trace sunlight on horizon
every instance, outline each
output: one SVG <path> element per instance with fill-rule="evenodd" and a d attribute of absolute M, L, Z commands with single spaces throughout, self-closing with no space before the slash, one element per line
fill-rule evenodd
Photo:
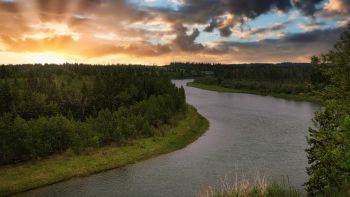
<path fill-rule="evenodd" d="M 269 1 L 265 2 L 253 0 L 250 7 L 238 1 L 199 1 L 192 0 L 182 1 L 157 0 L 105 0 L 101 1 L 85 0 L 0 0 L 0 54 L 1 64 L 15 64 L 36 62 L 45 63 L 61 63 L 67 61 L 72 62 L 109 64 L 114 63 L 125 63 L 155 65 L 164 65 L 175 61 L 180 62 L 186 62 L 191 61 L 229 64 L 246 63 L 309 62 L 311 56 L 327 52 L 349 23 L 350 3 L 344 0 L 328 0 L 320 4 L 303 1 L 295 5 L 289 1 Z M 49 55 L 45 53 L 58 53 L 63 55 Z M 217 12 L 210 11 L 213 7 L 217 8 Z M 42 53 L 46 55 L 37 55 L 33 53 Z"/>
<path fill-rule="evenodd" d="M 63 64 L 69 61 L 66 60 L 66 59 L 55 54 L 49 53 L 40 53 L 42 54 L 34 55 L 33 58 L 33 62 L 43 64 Z"/>

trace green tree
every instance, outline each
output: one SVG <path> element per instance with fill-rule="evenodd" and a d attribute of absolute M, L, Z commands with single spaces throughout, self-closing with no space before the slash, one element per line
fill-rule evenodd
<path fill-rule="evenodd" d="M 313 57 L 313 63 L 320 66 L 328 66 L 332 69 L 327 69 L 327 73 L 330 77 L 331 83 L 325 90 L 325 108 L 317 113 L 314 120 L 316 128 L 310 128 L 310 134 L 308 138 L 309 147 L 307 150 L 310 167 L 308 167 L 307 171 L 309 175 L 309 179 L 306 185 L 309 196 L 326 195 L 328 191 L 333 193 L 336 190 L 350 196 L 350 25 L 348 30 L 342 34 L 340 39 L 335 45 L 334 49 L 327 54 L 320 57 Z"/>
<path fill-rule="evenodd" d="M 81 96 L 82 94 L 81 101 L 81 117 L 82 119 L 85 118 L 86 106 L 87 108 L 88 103 L 89 91 L 87 86 L 85 82 L 84 81 L 82 87 L 81 92 Z"/>
<path fill-rule="evenodd" d="M 9 84 L 7 80 L 5 80 L 0 86 L 0 114 L 7 112 L 9 112 L 11 108 L 13 97 L 12 99 L 11 90 Z"/>

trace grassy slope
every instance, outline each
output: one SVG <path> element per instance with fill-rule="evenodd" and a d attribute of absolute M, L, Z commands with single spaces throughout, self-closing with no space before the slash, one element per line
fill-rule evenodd
<path fill-rule="evenodd" d="M 279 98 L 288 99 L 286 100 L 306 101 L 311 102 L 319 104 L 322 104 L 322 102 L 320 98 L 315 96 L 305 95 L 285 94 L 276 93 L 266 94 L 262 93 L 258 91 L 242 89 L 238 89 L 228 88 L 223 87 L 214 85 L 209 85 L 198 83 L 192 82 L 186 83 L 188 84 L 186 85 L 190 87 L 198 88 L 211 91 L 223 92 L 236 93 L 244 93 L 260 95 L 267 96 L 267 95 Z"/>
<path fill-rule="evenodd" d="M 89 151 L 89 154 L 75 155 L 64 154 L 53 156 L 47 159 L 27 163 L 14 166 L 10 166 L 0 167 L 0 196 L 11 194 L 66 180 L 74 177 L 85 176 L 90 174 L 120 167 L 161 154 L 170 152 L 184 147 L 194 141 L 206 131 L 209 125 L 208 121 L 197 112 L 193 107 L 189 107 L 185 115 L 182 116 L 175 126 L 165 126 L 161 129 L 165 134 L 164 136 L 133 140 L 127 146 L 121 147 L 117 147 L 109 146 Z"/>

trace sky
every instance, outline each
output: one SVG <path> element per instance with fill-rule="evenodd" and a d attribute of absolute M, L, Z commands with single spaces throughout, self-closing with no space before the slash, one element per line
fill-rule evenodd
<path fill-rule="evenodd" d="M 309 62 L 311 56 L 325 53 L 332 48 L 339 36 L 347 27 L 350 20 L 350 0 L 0 0 L 0 64 L 43 63 L 55 63 L 74 62 L 100 64 L 136 64 L 163 65 L 172 62 L 245 63 Z"/>

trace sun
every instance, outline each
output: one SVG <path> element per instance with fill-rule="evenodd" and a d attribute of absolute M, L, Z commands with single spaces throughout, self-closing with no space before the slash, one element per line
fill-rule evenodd
<path fill-rule="evenodd" d="M 42 53 L 40 54 L 34 55 L 33 60 L 35 63 L 46 64 L 63 64 L 67 62 L 64 58 L 54 54 L 46 53 Z"/>

